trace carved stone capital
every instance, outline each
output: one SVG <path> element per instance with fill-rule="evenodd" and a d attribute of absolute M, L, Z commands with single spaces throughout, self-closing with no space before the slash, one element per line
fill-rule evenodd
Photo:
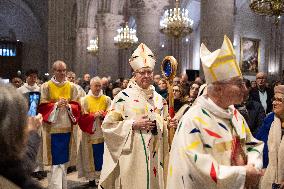
<path fill-rule="evenodd" d="M 103 26 L 106 29 L 113 30 L 117 30 L 120 25 L 124 22 L 123 17 L 122 15 L 118 15 L 107 13 L 103 14 L 98 14 L 96 17 L 96 19 L 99 24 L 99 26 Z"/>
<path fill-rule="evenodd" d="M 133 0 L 135 1 L 131 2 L 131 8 L 133 11 L 134 13 L 134 10 L 139 13 L 142 14 L 154 13 L 160 15 L 161 12 L 164 8 L 165 7 L 169 5 L 169 4 L 168 0 Z"/>

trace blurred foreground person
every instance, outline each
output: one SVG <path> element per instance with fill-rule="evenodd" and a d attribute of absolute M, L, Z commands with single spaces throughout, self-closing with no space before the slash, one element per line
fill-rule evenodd
<path fill-rule="evenodd" d="M 18 92 L 10 85 L 0 83 L 0 128 L 0 175 L 0 188 L 7 189 L 21 188 L 26 189 L 35 189 L 42 188 L 31 179 L 29 170 L 26 168 L 31 166 L 34 163 L 37 151 L 37 146 L 28 146 L 32 148 L 28 149 L 26 145 L 29 139 L 30 131 L 34 129 L 32 125 L 27 126 L 27 113 L 28 111 L 26 101 L 22 95 Z M 33 122 L 29 122 L 30 124 Z"/>
<path fill-rule="evenodd" d="M 242 76 L 233 51 L 233 47 L 229 39 L 225 35 L 222 47 L 212 53 L 202 44 L 200 50 L 200 54 L 203 68 L 207 84 L 207 95 L 203 95 L 197 98 L 196 104 L 189 109 L 181 119 L 175 134 L 171 149 L 167 181 L 168 181 L 167 188 L 170 189 L 184 188 L 193 189 L 236 189 L 256 187 L 262 173 L 259 169 L 262 168 L 262 155 L 263 143 L 254 139 L 242 115 L 234 108 L 233 104 L 241 103 L 243 99 L 245 87 L 242 81 Z"/>

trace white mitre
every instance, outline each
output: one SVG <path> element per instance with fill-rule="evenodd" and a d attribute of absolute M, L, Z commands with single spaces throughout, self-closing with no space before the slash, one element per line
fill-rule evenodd
<path fill-rule="evenodd" d="M 134 52 L 129 60 L 130 65 L 133 69 L 135 71 L 141 68 L 148 67 L 149 67 L 152 69 L 154 69 L 155 63 L 156 61 L 154 56 L 152 52 L 145 44 L 141 43 Z"/>
<path fill-rule="evenodd" d="M 239 76 L 242 77 L 242 73 L 241 73 L 239 65 L 236 60 L 236 58 L 232 44 L 229 38 L 228 38 L 225 34 L 223 43 L 221 49 L 218 49 L 211 53 L 202 42 L 200 49 L 200 56 L 202 63 L 203 68 L 206 81 L 207 84 L 212 83 L 218 81 L 226 80 L 231 78 Z"/>

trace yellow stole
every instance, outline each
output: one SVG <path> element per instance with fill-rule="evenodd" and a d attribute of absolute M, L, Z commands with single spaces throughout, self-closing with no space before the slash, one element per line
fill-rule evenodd
<path fill-rule="evenodd" d="M 54 82 L 50 81 L 48 83 L 49 89 L 49 93 L 51 101 L 52 100 L 57 101 L 61 98 L 63 98 L 69 100 L 71 99 L 71 86 L 70 82 L 66 82 L 64 85 L 60 86 L 56 85 Z"/>
<path fill-rule="evenodd" d="M 96 97 L 88 95 L 87 94 L 86 99 L 88 106 L 88 112 L 91 113 L 97 112 L 97 111 L 101 110 L 106 111 L 107 107 L 107 102 L 106 104 L 107 97 L 105 95 L 99 96 L 101 97 Z"/>

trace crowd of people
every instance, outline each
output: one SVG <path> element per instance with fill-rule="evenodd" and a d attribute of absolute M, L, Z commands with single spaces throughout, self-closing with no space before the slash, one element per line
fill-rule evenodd
<path fill-rule="evenodd" d="M 1 116 L 0 122 L 1 136 L 0 186 L 6 186 L 18 188 L 41 188 L 31 176 L 41 179 L 47 176 L 49 189 L 58 189 L 67 188 L 67 175 L 70 170 L 78 170 L 78 178 L 82 177 L 89 181 L 89 186 L 105 189 L 144 188 L 151 189 L 200 188 L 284 188 L 284 164 L 283 159 L 284 149 L 282 139 L 284 132 L 284 86 L 279 82 L 269 85 L 266 72 L 257 72 L 255 81 L 244 79 L 237 63 L 231 41 L 225 35 L 222 47 L 212 53 L 202 44 L 199 51 L 205 78 L 196 77 L 194 81 L 189 81 L 186 73 L 173 78 L 174 118 L 170 117 L 168 113 L 169 91 L 167 81 L 159 75 L 153 73 L 156 62 L 152 51 L 143 43 L 134 51 L 129 61 L 133 74 L 132 78 L 117 79 L 114 83 L 110 77 L 92 77 L 87 73 L 80 79 L 76 78 L 76 74 L 69 70 L 63 61 L 55 61 L 52 66 L 53 77 L 45 82 L 38 81 L 38 70 L 27 70 L 24 85 L 19 77 L 11 79 L 13 86 L 0 83 L 1 96 L 0 100 Z M 40 92 L 40 103 L 37 109 L 39 113 L 37 116 L 28 116 L 27 111 L 28 97 L 31 92 Z M 168 129 L 176 129 L 173 143 L 169 146 Z"/>

